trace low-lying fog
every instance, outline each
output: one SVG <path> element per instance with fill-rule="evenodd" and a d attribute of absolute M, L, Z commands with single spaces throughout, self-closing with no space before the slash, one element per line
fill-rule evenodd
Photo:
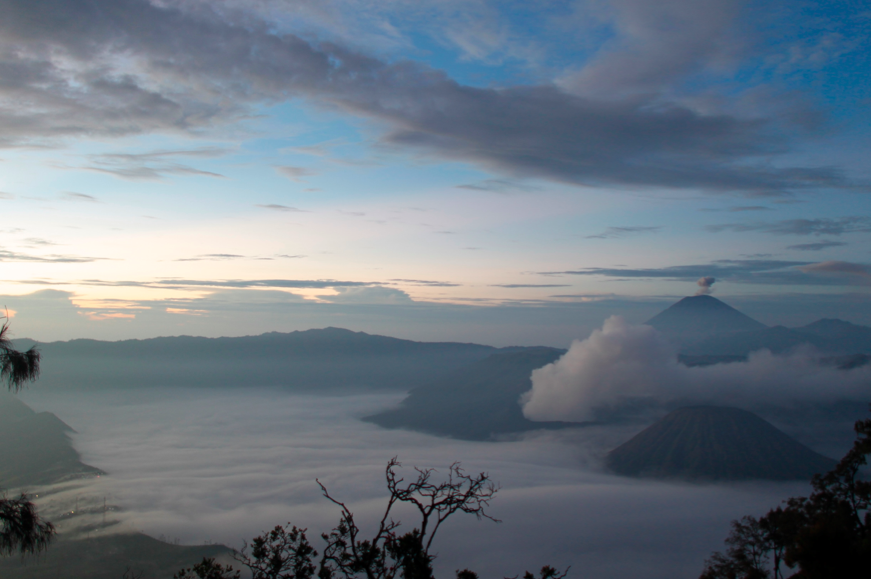
<path fill-rule="evenodd" d="M 747 514 L 761 514 L 787 497 L 808 492 L 803 483 L 765 483 L 722 485 L 700 485 L 641 482 L 601 473 L 597 457 L 639 430 L 593 429 L 532 434 L 519 441 L 491 443 L 456 441 L 405 431 L 387 431 L 357 418 L 397 403 L 403 396 L 378 394 L 335 396 L 298 395 L 271 389 L 218 390 L 194 389 L 151 389 L 139 392 L 49 393 L 35 386 L 20 396 L 35 409 L 52 411 L 76 430 L 75 443 L 86 462 L 110 474 L 88 483 L 78 494 L 103 497 L 125 509 L 120 514 L 124 527 L 193 544 L 209 541 L 236 547 L 272 526 L 290 521 L 309 530 L 310 540 L 319 547 L 319 532 L 330 529 L 338 520 L 338 509 L 322 497 L 314 479 L 319 478 L 337 498 L 347 503 L 365 526 L 371 525 L 383 511 L 386 494 L 382 470 L 394 454 L 403 462 L 407 478 L 413 478 L 412 466 L 445 468 L 459 460 L 471 474 L 486 470 L 501 487 L 490 509 L 500 524 L 459 514 L 445 525 L 436 541 L 438 577 L 452 576 L 454 570 L 469 567 L 485 578 L 511 576 L 549 564 L 559 567 L 572 566 L 571 577 L 675 578 L 697 576 L 711 550 L 720 549 L 731 520 Z M 412 513 L 402 512 L 399 519 L 414 524 Z"/>

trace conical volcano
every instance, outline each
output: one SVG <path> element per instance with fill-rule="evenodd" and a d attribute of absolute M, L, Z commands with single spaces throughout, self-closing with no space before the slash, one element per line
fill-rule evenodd
<path fill-rule="evenodd" d="M 736 408 L 702 406 L 682 408 L 674 411 L 608 454 L 606 464 L 612 471 L 626 476 L 694 480 L 747 480 L 752 479 L 785 480 L 809 479 L 815 474 L 828 471 L 836 465 L 835 461 L 816 453 L 753 413 Z"/>
<path fill-rule="evenodd" d="M 722 333 L 762 330 L 766 326 L 733 308 L 720 300 L 708 295 L 698 295 L 684 298 L 652 318 L 646 323 L 678 342 L 699 339 Z"/>

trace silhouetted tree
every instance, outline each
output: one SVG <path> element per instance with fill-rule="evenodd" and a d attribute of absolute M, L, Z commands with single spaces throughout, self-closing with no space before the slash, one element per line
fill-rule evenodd
<path fill-rule="evenodd" d="M 173 576 L 173 579 L 239 579 L 241 574 L 240 570 L 234 570 L 232 566 L 225 566 L 220 563 L 216 562 L 214 558 L 204 558 L 202 562 L 193 565 L 193 567 L 181 570 Z"/>
<path fill-rule="evenodd" d="M 809 497 L 788 498 L 784 506 L 772 510 L 762 518 L 745 517 L 732 523 L 732 532 L 726 540 L 727 553 L 714 553 L 707 561 L 700 579 L 751 579 L 773 577 L 777 579 L 783 577 L 781 563 L 792 569 L 798 567 L 798 572 L 791 576 L 797 579 L 815 579 L 867 577 L 871 566 L 871 482 L 861 475 L 871 450 L 871 418 L 855 423 L 857 438 L 852 448 L 831 472 L 813 477 L 813 491 Z"/>
<path fill-rule="evenodd" d="M 316 569 L 312 559 L 318 555 L 308 542 L 305 533 L 306 529 L 300 529 L 288 523 L 286 527 L 276 526 L 270 531 L 253 539 L 251 545 L 245 544 L 240 552 L 236 553 L 235 558 L 252 572 L 252 579 L 311 579 Z"/>
<path fill-rule="evenodd" d="M 318 481 L 324 496 L 340 508 L 340 522 L 331 532 L 320 535 L 326 544 L 317 564 L 318 552 L 309 543 L 304 530 L 288 524 L 284 527 L 278 526 L 254 539 L 236 554 L 236 559 L 251 571 L 254 579 L 313 579 L 316 569 L 318 579 L 350 579 L 360 577 L 368 579 L 433 579 L 431 545 L 442 523 L 455 513 L 462 512 L 500 522 L 485 512 L 498 489 L 485 472 L 474 476 L 466 474 L 458 463 L 451 464 L 446 481 L 433 482 L 434 469 L 416 469 L 416 479 L 408 483 L 397 475 L 398 461 L 394 456 L 386 466 L 386 479 L 389 495 L 387 506 L 374 535 L 364 538 L 352 512 L 346 504 L 334 498 L 322 483 Z M 412 504 L 421 516 L 418 525 L 404 534 L 399 531 L 401 523 L 392 519 L 391 512 L 398 503 Z M 540 579 L 562 579 L 567 575 L 551 567 L 543 567 Z M 476 579 L 477 575 L 468 569 L 456 572 L 459 579 Z M 537 579 L 527 572 L 523 579 Z"/>
<path fill-rule="evenodd" d="M 9 329 L 7 320 L 0 328 L 0 381 L 5 383 L 9 391 L 16 392 L 27 382 L 35 380 L 39 374 L 40 354 L 35 346 L 24 352 L 16 351 L 8 335 Z M 4 320 L 7 316 L 0 316 Z"/>
<path fill-rule="evenodd" d="M 0 499 L 0 554 L 8 555 L 18 551 L 22 554 L 38 552 L 46 548 L 55 532 L 54 525 L 39 518 L 35 505 L 23 494 L 17 498 L 11 499 L 4 497 Z M 35 346 L 24 352 L 15 350 L 8 336 L 8 320 L 0 328 L 0 379 L 10 392 L 18 392 L 26 382 L 35 380 L 39 374 L 40 354 Z"/>

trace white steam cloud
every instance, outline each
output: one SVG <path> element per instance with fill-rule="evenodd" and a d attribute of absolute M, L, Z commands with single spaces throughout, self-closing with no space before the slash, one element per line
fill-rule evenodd
<path fill-rule="evenodd" d="M 612 408 L 632 400 L 653 399 L 662 402 L 677 400 L 695 403 L 747 406 L 762 404 L 787 404 L 798 401 L 871 400 L 871 365 L 847 371 L 822 365 L 811 348 L 797 350 L 789 356 L 775 356 L 765 349 L 751 354 L 746 362 L 689 368 L 678 363 L 676 353 L 663 335 L 651 327 L 630 325 L 622 317 L 612 316 L 586 340 L 574 342 L 562 359 L 532 372 L 532 389 L 521 397 L 524 415 L 533 421 L 585 421 L 595 419 L 597 410 Z"/>
<path fill-rule="evenodd" d="M 712 287 L 716 280 L 713 276 L 706 276 L 701 278 L 696 282 L 699 287 L 695 295 L 710 295 L 712 292 Z"/>

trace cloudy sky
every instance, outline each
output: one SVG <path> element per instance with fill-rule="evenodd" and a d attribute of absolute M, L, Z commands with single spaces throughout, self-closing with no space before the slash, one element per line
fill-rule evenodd
<path fill-rule="evenodd" d="M 871 12 L 864 2 L 700 0 L 542 0 L 534 3 L 503 0 L 0 0 L 0 285 L 18 335 L 48 340 L 78 337 L 121 338 L 176 334 L 233 335 L 334 325 L 413 338 L 565 345 L 615 312 L 640 322 L 680 296 L 694 293 L 697 278 L 713 276 L 715 294 L 767 323 L 801 324 L 827 315 L 871 324 L 869 237 L 871 233 L 869 71 Z"/>

